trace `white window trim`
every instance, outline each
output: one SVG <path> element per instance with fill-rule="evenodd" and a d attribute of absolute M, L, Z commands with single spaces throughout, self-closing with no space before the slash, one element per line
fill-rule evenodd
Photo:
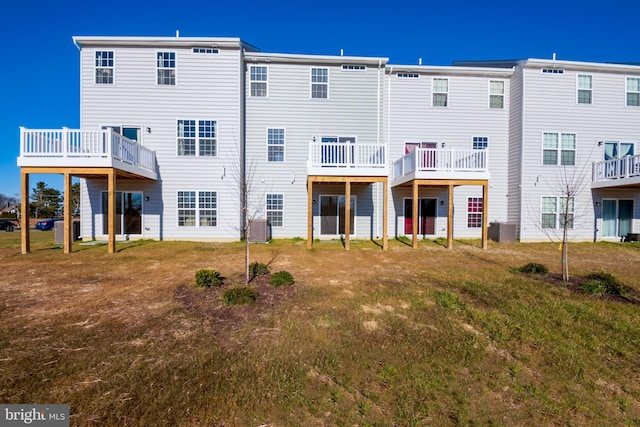
<path fill-rule="evenodd" d="M 367 66 L 363 64 L 351 63 L 347 64 L 343 64 L 341 65 L 341 69 L 342 71 L 351 72 L 363 72 L 367 70 Z"/>
<path fill-rule="evenodd" d="M 420 74 L 419 73 L 411 72 L 398 72 L 394 75 L 399 79 L 418 79 L 420 78 Z"/>
<path fill-rule="evenodd" d="M 286 145 L 287 131 L 286 127 L 282 126 L 268 126 L 265 131 L 265 159 L 268 164 L 281 164 L 286 162 Z M 285 143 L 282 145 L 283 151 L 283 161 L 277 161 L 269 160 L 269 146 L 270 148 L 269 139 L 269 130 L 283 130 L 284 134 L 283 138 Z"/>
<path fill-rule="evenodd" d="M 472 150 L 478 150 L 476 151 L 484 150 L 488 149 L 489 143 L 489 137 L 487 136 L 482 136 L 474 135 L 476 136 L 472 136 L 471 140 L 472 144 Z M 474 145 L 474 139 L 476 139 L 477 138 L 481 138 L 486 139 L 486 147 L 484 148 L 475 148 Z"/>
<path fill-rule="evenodd" d="M 258 99 L 269 98 L 269 86 L 270 70 L 267 64 L 249 64 L 249 97 Z M 251 75 L 251 67 L 262 67 L 266 68 L 266 81 L 258 80 L 252 80 Z M 266 96 L 256 96 L 252 95 L 252 83 L 266 83 Z"/>
<path fill-rule="evenodd" d="M 330 67 L 324 67 L 314 66 L 309 68 L 309 99 L 316 100 L 326 100 L 330 99 Z M 326 85 L 327 89 L 327 98 L 313 98 L 313 84 L 321 84 Z M 313 69 L 323 69 L 327 70 L 327 83 L 315 82 L 312 81 L 313 75 Z"/>
<path fill-rule="evenodd" d="M 569 230 L 574 230 L 576 223 L 576 218 L 575 209 L 576 197 L 568 197 L 560 195 L 540 195 L 540 212 L 539 223 L 540 229 L 547 230 L 562 230 L 563 226 L 561 223 L 560 216 L 564 213 L 560 211 L 561 204 L 560 199 L 573 199 L 573 208 L 570 212 L 570 215 L 573 215 L 573 223 L 571 227 L 568 227 Z M 542 215 L 552 213 L 553 213 L 555 216 L 555 222 L 554 227 L 543 227 L 543 222 Z M 555 212 L 545 212 L 543 204 L 544 206 L 543 200 L 546 198 L 555 198 Z"/>
<path fill-rule="evenodd" d="M 177 118 L 175 121 L 175 140 L 176 156 L 179 158 L 195 158 L 214 159 L 219 157 L 219 151 L 220 147 L 219 136 L 220 129 L 219 126 L 219 122 L 217 119 L 205 118 Z M 177 133 L 178 123 L 181 120 L 191 120 L 195 121 L 196 132 L 195 137 L 195 155 L 183 155 L 179 154 L 179 148 L 178 139 L 180 139 Z M 200 149 L 199 122 L 201 121 L 210 121 L 215 122 L 215 130 L 216 154 L 212 156 L 213 155 L 200 155 Z M 202 138 L 205 139 L 211 139 L 209 138 Z"/>
<path fill-rule="evenodd" d="M 176 205 L 175 206 L 176 220 L 175 224 L 178 229 L 194 229 L 198 228 L 209 229 L 215 229 L 219 228 L 220 220 L 219 211 L 220 213 L 220 204 L 219 206 L 220 198 L 220 192 L 216 190 L 185 190 L 181 189 L 176 191 L 175 196 Z M 194 192 L 195 194 L 195 215 L 195 223 L 193 226 L 187 225 L 179 225 L 179 210 L 181 209 L 178 205 L 178 196 L 180 192 Z M 210 209 L 200 207 L 199 202 L 199 197 L 201 192 L 211 192 L 216 194 L 216 205 L 215 209 L 216 215 L 216 226 L 200 226 L 200 210 L 208 210 Z"/>
<path fill-rule="evenodd" d="M 497 79 L 490 79 L 488 82 L 488 108 L 491 110 L 505 110 L 506 108 L 506 82 L 505 80 Z M 502 94 L 492 94 L 491 91 L 491 83 L 493 82 L 502 82 L 503 84 L 503 90 Z M 502 107 L 492 107 L 491 104 L 491 97 L 494 96 L 501 96 L 502 98 Z"/>
<path fill-rule="evenodd" d="M 466 202 L 467 200 L 466 213 L 466 228 L 470 230 L 481 229 L 483 228 L 484 220 L 482 213 L 483 215 L 484 204 L 484 200 L 482 196 L 468 196 Z M 478 199 L 481 201 L 482 205 L 480 212 L 470 212 L 469 209 L 469 203 L 470 199 Z M 470 227 L 469 224 L 469 215 L 471 214 L 479 214 L 480 216 L 480 225 L 477 227 Z"/>
<path fill-rule="evenodd" d="M 578 163 L 577 159 L 578 153 L 578 133 L 574 131 L 559 131 L 552 130 L 548 131 L 543 131 L 541 135 L 540 149 L 541 161 L 541 166 L 546 167 L 576 167 Z M 558 155 L 556 164 L 544 164 L 544 134 L 556 134 L 558 137 L 558 146 L 556 149 Z M 562 143 L 562 134 L 570 135 L 574 135 L 575 137 L 574 160 L 574 165 L 561 165 Z"/>
<path fill-rule="evenodd" d="M 594 81 L 593 74 L 578 73 L 576 76 L 576 105 L 592 105 L 594 102 L 594 91 L 593 89 L 594 85 Z M 583 103 L 579 102 L 579 93 L 581 90 L 586 91 L 590 91 L 590 103 Z M 579 81 L 581 76 L 586 76 L 590 77 L 590 89 L 580 88 L 579 85 Z"/>
<path fill-rule="evenodd" d="M 115 71 L 116 65 L 116 50 L 108 50 L 96 49 L 93 53 L 93 65 L 94 73 L 93 82 L 94 86 L 116 86 L 116 75 Z M 113 52 L 113 67 L 99 67 L 95 65 L 96 57 L 97 52 Z M 112 68 L 112 72 L 113 82 L 111 83 L 96 83 L 97 70 L 100 69 L 108 68 Z"/>
<path fill-rule="evenodd" d="M 636 79 L 640 80 L 640 76 L 625 76 L 625 92 L 624 103 L 625 107 L 629 107 L 634 108 L 640 107 L 640 102 L 639 105 L 629 105 L 628 102 L 628 94 L 631 93 L 637 93 L 639 98 L 640 98 L 640 90 L 636 92 L 637 91 L 629 91 L 629 79 Z"/>
<path fill-rule="evenodd" d="M 178 58 L 177 51 L 171 50 L 157 50 L 155 53 L 154 60 L 156 65 L 154 68 L 154 72 L 155 86 L 160 87 L 178 87 L 178 74 L 177 70 Z M 175 66 L 172 68 L 158 67 L 157 62 L 158 58 L 157 57 L 158 53 L 174 53 L 175 57 Z M 162 69 L 165 70 L 171 69 L 175 70 L 174 71 L 174 85 L 164 85 L 158 83 L 158 70 Z"/>
<path fill-rule="evenodd" d="M 268 219 L 268 212 L 281 212 L 282 214 L 282 225 L 277 225 L 269 224 L 273 227 L 278 228 L 284 228 L 285 226 L 285 194 L 283 193 L 266 193 L 265 198 L 265 218 Z M 272 209 L 268 209 L 267 198 L 270 195 L 282 196 L 282 209 L 280 210 Z"/>
<path fill-rule="evenodd" d="M 432 77 L 431 82 L 431 108 L 449 108 L 450 104 L 450 96 L 449 98 L 450 90 L 450 78 L 446 77 Z M 447 80 L 447 92 L 435 92 L 434 88 L 435 84 L 435 80 Z M 446 106 L 434 105 L 434 95 L 442 93 L 446 93 Z"/>

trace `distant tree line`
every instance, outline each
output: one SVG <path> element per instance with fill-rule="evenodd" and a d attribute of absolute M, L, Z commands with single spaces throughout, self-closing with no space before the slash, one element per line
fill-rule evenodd
<path fill-rule="evenodd" d="M 29 216 L 35 218 L 43 218 L 60 217 L 63 213 L 63 206 L 64 198 L 62 194 L 59 190 L 50 187 L 42 181 L 37 183 L 29 197 Z M 20 199 L 17 197 L 11 197 L 0 193 L 0 209 L 5 215 L 16 216 L 11 210 L 20 210 Z M 80 197 L 80 184 L 75 182 L 72 186 L 72 198 L 71 209 L 74 216 L 79 213 Z"/>

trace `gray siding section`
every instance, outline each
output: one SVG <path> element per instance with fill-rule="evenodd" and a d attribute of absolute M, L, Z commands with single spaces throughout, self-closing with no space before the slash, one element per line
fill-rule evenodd
<path fill-rule="evenodd" d="M 272 237 L 307 237 L 307 162 L 310 142 L 315 135 L 319 142 L 321 136 L 355 136 L 359 143 L 382 143 L 382 118 L 384 70 L 370 65 L 363 71 L 343 70 L 341 61 L 333 64 L 319 63 L 273 62 L 256 64 L 247 60 L 245 69 L 248 74 L 252 65 L 268 66 L 268 97 L 250 97 L 250 78 L 246 77 L 246 162 L 252 184 L 250 211 L 258 217 L 265 217 L 265 194 L 284 194 L 284 227 L 272 227 Z M 374 186 L 354 185 L 351 193 L 357 196 L 356 237 L 371 238 L 371 224 L 376 223 L 375 216 L 382 218 L 382 195 L 379 196 L 379 206 L 373 207 L 372 200 L 375 196 Z M 285 162 L 267 162 L 267 132 L 269 128 L 285 129 Z M 310 93 L 311 67 L 329 68 L 329 99 L 312 99 Z M 344 185 L 336 186 L 315 184 L 314 189 L 314 236 L 319 237 L 319 196 L 344 194 Z M 346 57 L 343 63 L 352 63 Z"/>
<path fill-rule="evenodd" d="M 507 221 L 507 175 L 509 132 L 510 84 L 509 78 L 498 78 L 487 75 L 453 75 L 429 73 L 422 73 L 419 78 L 400 78 L 394 72 L 387 77 L 390 88 L 389 100 L 390 104 L 388 125 L 390 160 L 391 164 L 404 155 L 404 142 L 436 142 L 441 146 L 444 142 L 445 148 L 472 149 L 473 137 L 488 137 L 490 184 L 488 203 L 488 221 Z M 482 197 L 482 188 L 477 186 L 460 186 L 454 190 L 454 237 L 481 237 L 481 229 L 467 228 L 467 197 Z M 432 81 L 433 77 L 449 79 L 449 98 L 447 107 L 432 107 Z M 505 109 L 489 109 L 489 80 L 500 80 L 505 82 Z M 404 214 L 399 203 L 390 203 L 389 224 L 390 233 L 398 231 L 398 224 L 402 223 Z M 439 207 L 437 236 L 446 236 L 446 211 Z M 392 189 L 394 200 L 405 197 L 405 189 Z M 446 200 L 446 192 L 439 195 L 440 200 Z"/>
<path fill-rule="evenodd" d="M 636 142 L 636 154 L 640 144 L 640 128 L 637 124 L 640 119 L 640 110 L 636 107 L 626 107 L 625 102 L 625 74 L 602 70 L 581 71 L 566 67 L 563 74 L 542 74 L 541 67 L 532 65 L 523 69 L 526 97 L 523 102 L 525 121 L 523 129 L 522 202 L 522 214 L 521 236 L 522 240 L 537 240 L 546 238 L 548 233 L 540 229 L 541 201 L 542 196 L 558 196 L 564 194 L 559 185 L 568 177 L 567 181 L 578 188 L 579 192 L 575 199 L 576 221 L 570 237 L 582 240 L 593 239 L 596 226 L 594 200 L 590 187 L 592 162 L 602 160 L 604 146 L 598 146 L 600 140 Z M 558 132 L 575 133 L 577 138 L 576 166 L 542 166 L 542 138 L 544 132 Z M 591 74 L 593 78 L 593 89 L 592 104 L 577 104 L 576 83 L 577 74 Z M 617 190 L 603 190 L 604 197 L 608 191 L 614 194 Z"/>
<path fill-rule="evenodd" d="M 523 113 L 524 91 L 524 78 L 522 69 L 518 68 L 515 72 L 511 79 L 511 94 L 510 107 L 509 130 L 508 161 L 508 193 L 507 198 L 508 208 L 507 221 L 520 224 L 521 219 L 521 190 L 522 154 Z"/>
<path fill-rule="evenodd" d="M 242 134 L 241 110 L 242 94 L 241 54 L 238 49 L 219 49 L 218 55 L 196 54 L 189 48 L 114 47 L 110 48 L 100 47 L 99 50 L 113 50 L 115 54 L 115 83 L 111 85 L 95 85 L 94 80 L 94 47 L 84 47 L 81 53 L 81 127 L 94 130 L 106 125 L 138 126 L 142 128 L 142 144 L 156 151 L 159 178 L 156 182 L 133 181 L 126 184 L 128 188 L 144 191 L 151 201 L 144 206 L 145 237 L 171 239 L 222 239 L 239 237 L 239 194 L 234 176 L 239 175 Z M 177 156 L 177 119 L 217 120 L 217 142 L 218 152 L 216 157 L 193 157 Z M 177 227 L 177 191 L 216 191 L 218 196 L 218 227 Z M 156 84 L 156 51 L 176 52 L 176 86 L 160 86 Z M 100 235 L 100 230 L 89 230 L 92 221 L 83 225 L 83 235 Z M 105 184 L 95 182 L 87 187 L 94 190 Z M 95 209 L 95 200 L 85 198 L 91 207 Z"/>

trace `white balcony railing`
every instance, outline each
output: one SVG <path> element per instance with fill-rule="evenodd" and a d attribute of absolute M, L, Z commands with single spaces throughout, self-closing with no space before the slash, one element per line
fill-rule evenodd
<path fill-rule="evenodd" d="M 386 145 L 378 144 L 345 143 L 333 142 L 324 142 L 312 141 L 309 145 L 308 169 L 310 173 L 334 175 L 339 174 L 363 174 L 386 175 L 387 166 L 386 153 Z"/>
<path fill-rule="evenodd" d="M 595 182 L 620 179 L 629 178 L 640 177 L 640 155 L 633 156 L 626 156 L 622 158 L 607 160 L 592 163 L 592 181 Z"/>
<path fill-rule="evenodd" d="M 393 167 L 393 178 L 397 179 L 413 173 L 416 177 L 420 176 L 427 177 L 431 176 L 436 177 L 445 174 L 450 177 L 453 174 L 463 177 L 465 173 L 486 173 L 488 170 L 488 150 L 461 150 L 452 148 L 448 149 L 429 149 L 417 148 L 394 162 Z"/>
<path fill-rule="evenodd" d="M 156 168 L 155 152 L 109 129 L 103 130 L 78 130 L 65 128 L 52 130 L 46 129 L 37 130 L 20 128 L 20 157 L 23 163 L 33 164 L 37 162 L 42 166 L 116 166 L 120 164 L 129 165 L 151 171 L 155 174 Z"/>

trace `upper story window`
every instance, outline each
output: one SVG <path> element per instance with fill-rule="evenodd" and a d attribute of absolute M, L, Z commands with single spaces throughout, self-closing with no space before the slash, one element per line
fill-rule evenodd
<path fill-rule="evenodd" d="M 328 68 L 311 68 L 311 98 L 326 99 L 328 98 Z"/>
<path fill-rule="evenodd" d="M 491 80 L 489 83 L 489 107 L 492 108 L 503 109 L 504 107 L 505 82 L 500 80 Z"/>
<path fill-rule="evenodd" d="M 216 48 L 193 48 L 193 53 L 204 54 L 218 54 L 219 52 L 220 51 Z"/>
<path fill-rule="evenodd" d="M 592 76 L 590 75 L 578 74 L 577 79 L 577 100 L 578 104 L 592 104 Z"/>
<path fill-rule="evenodd" d="M 483 150 L 488 148 L 488 137 L 473 137 L 473 143 L 472 148 L 475 150 Z"/>
<path fill-rule="evenodd" d="M 434 78 L 432 84 L 432 106 L 437 107 L 448 107 L 448 78 Z"/>
<path fill-rule="evenodd" d="M 351 71 L 366 71 L 366 65 L 354 64 L 343 64 L 342 66 L 342 70 Z"/>
<path fill-rule="evenodd" d="M 626 77 L 626 106 L 640 106 L 640 77 Z"/>
<path fill-rule="evenodd" d="M 419 78 L 419 74 L 417 73 L 400 73 L 400 72 L 395 75 L 399 78 Z"/>
<path fill-rule="evenodd" d="M 95 84 L 114 84 L 114 51 L 95 51 Z"/>
<path fill-rule="evenodd" d="M 268 74 L 266 66 L 250 66 L 250 97 L 267 97 L 268 92 L 267 91 L 267 78 Z"/>
<path fill-rule="evenodd" d="M 176 85 L 176 63 L 175 52 L 157 52 L 157 85 Z"/>
<path fill-rule="evenodd" d="M 543 135 L 543 165 L 551 165 L 574 166 L 575 164 L 576 150 L 576 134 L 570 133 L 565 133 L 545 132 Z"/>
<path fill-rule="evenodd" d="M 285 146 L 285 129 L 275 128 L 268 128 L 267 131 L 267 162 L 284 162 Z"/>
<path fill-rule="evenodd" d="M 564 69 L 550 68 L 544 68 L 540 71 L 544 74 L 564 74 Z"/>
<path fill-rule="evenodd" d="M 217 156 L 217 123 L 213 120 L 178 120 L 177 125 L 177 150 L 179 156 Z"/>

